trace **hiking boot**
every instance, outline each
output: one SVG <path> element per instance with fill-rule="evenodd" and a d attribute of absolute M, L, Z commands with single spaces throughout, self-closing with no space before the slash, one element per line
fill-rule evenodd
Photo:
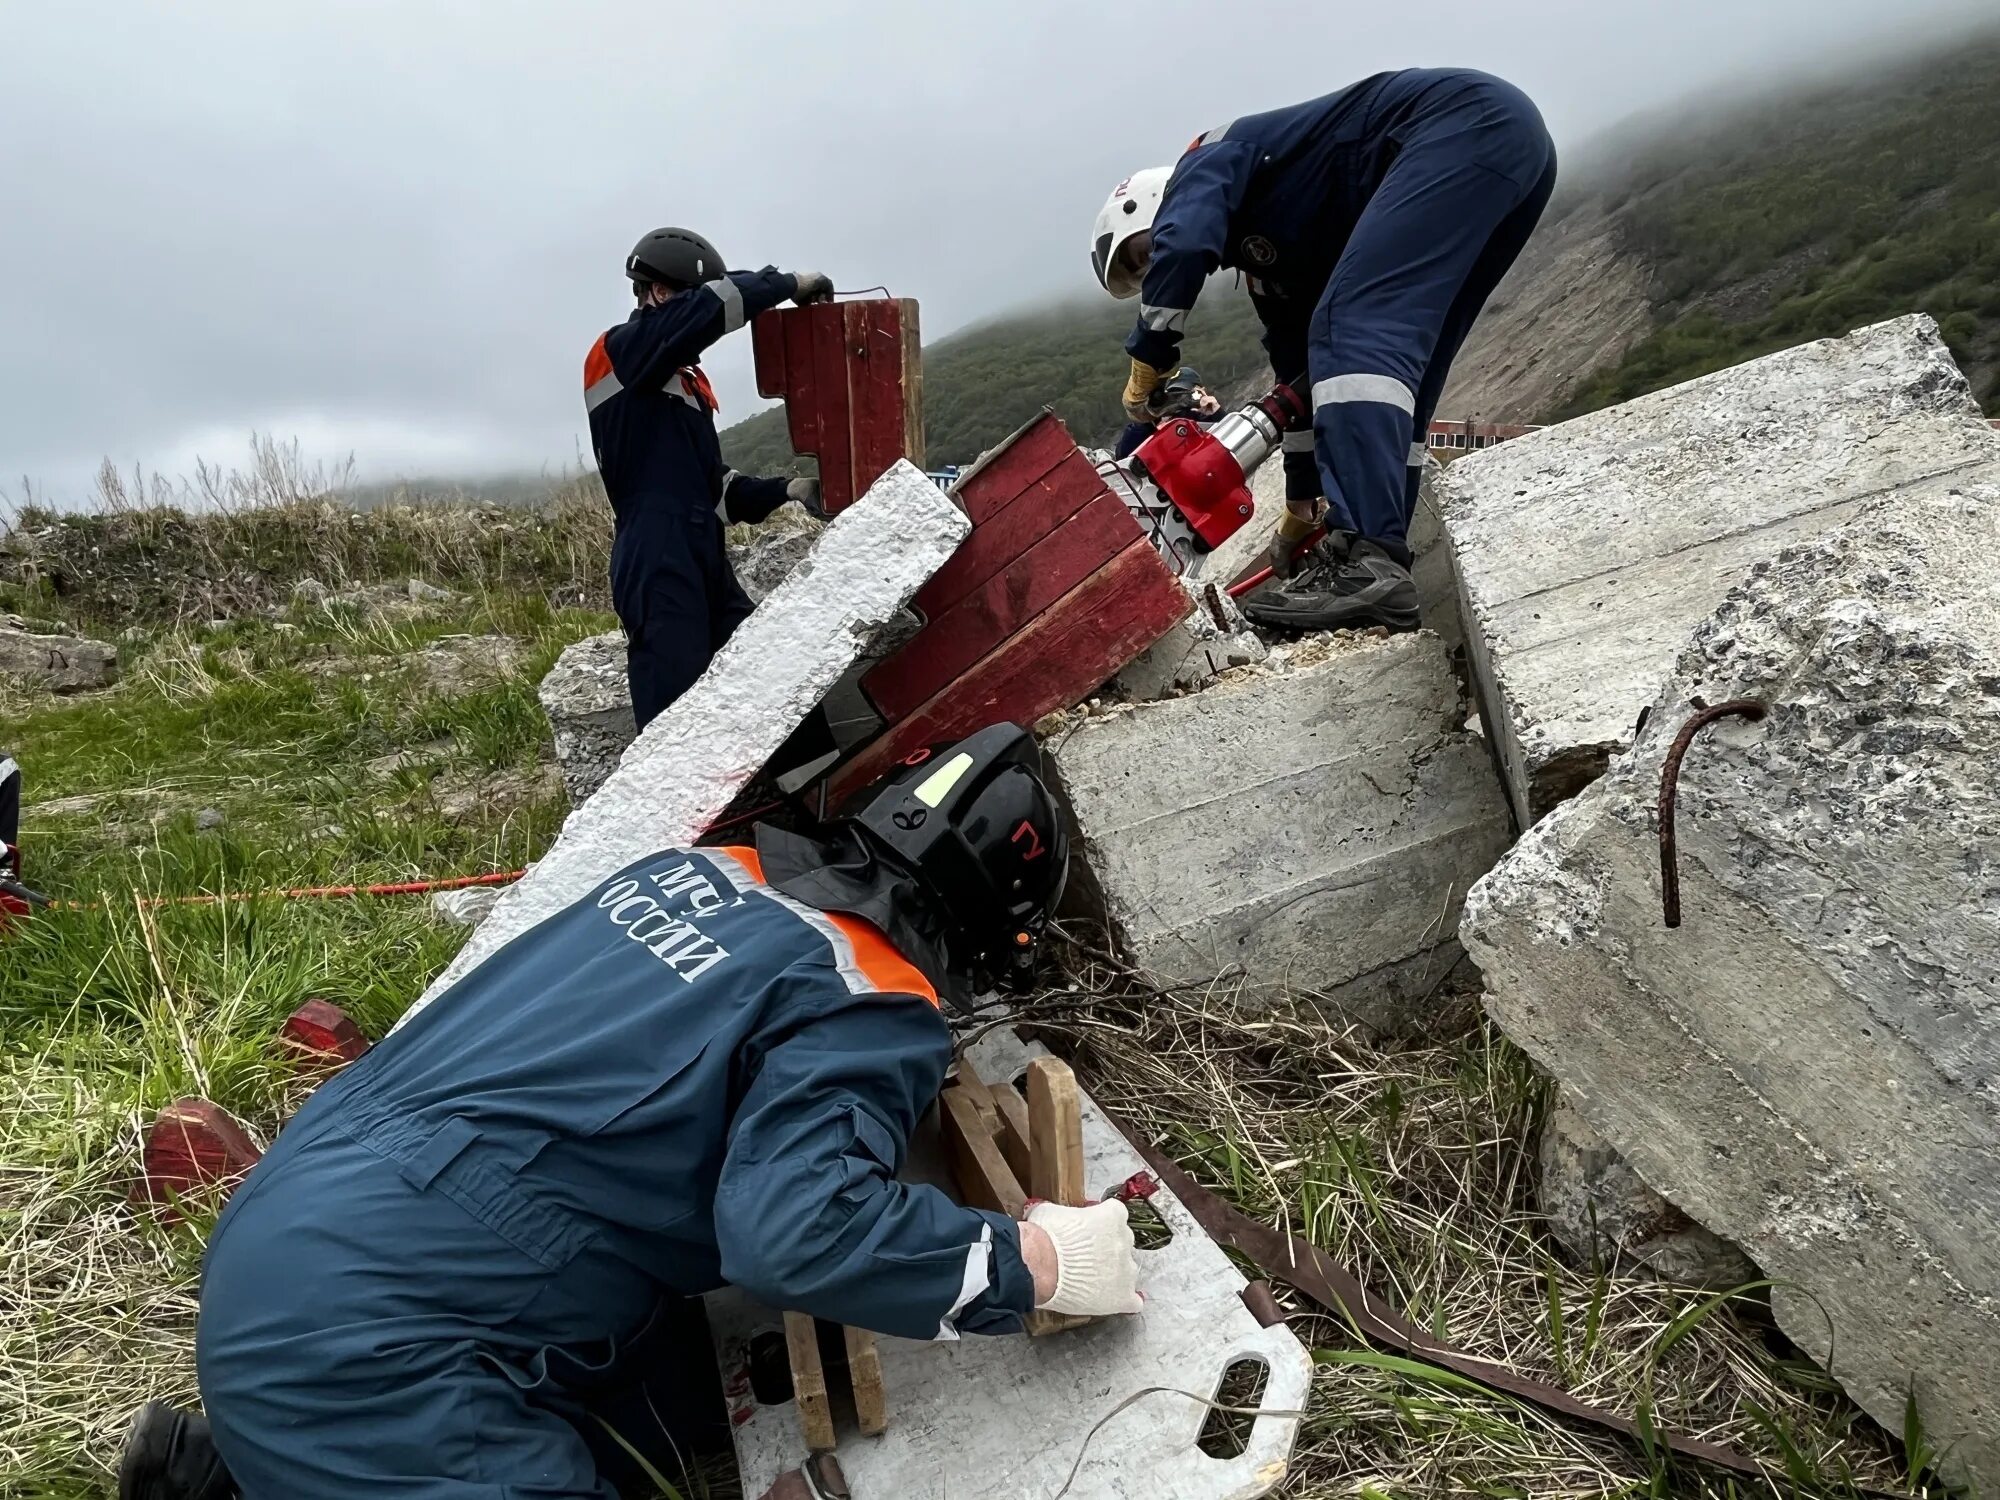
<path fill-rule="evenodd" d="M 1415 630 L 1419 623 L 1419 599 L 1407 567 L 1375 541 L 1331 532 L 1304 557 L 1292 579 L 1273 582 L 1241 602 L 1244 614 L 1259 625 L 1301 631 L 1329 631 L 1381 626 L 1395 632 Z"/>
<path fill-rule="evenodd" d="M 208 1422 L 199 1414 L 178 1411 L 162 1401 L 147 1402 L 132 1418 L 125 1437 L 118 1470 L 118 1500 L 237 1500 L 238 1490 L 213 1443 Z"/>

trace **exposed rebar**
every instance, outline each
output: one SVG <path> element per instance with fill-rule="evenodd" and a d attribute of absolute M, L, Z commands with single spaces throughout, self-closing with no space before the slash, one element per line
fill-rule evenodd
<path fill-rule="evenodd" d="M 1683 760 L 1696 735 L 1708 725 L 1724 717 L 1741 716 L 1756 722 L 1765 718 L 1769 708 L 1761 699 L 1734 699 L 1712 706 L 1699 706 L 1677 734 L 1662 765 L 1658 807 L 1663 919 L 1665 927 L 1678 928 L 1681 918 L 1675 821 L 1679 776 Z"/>

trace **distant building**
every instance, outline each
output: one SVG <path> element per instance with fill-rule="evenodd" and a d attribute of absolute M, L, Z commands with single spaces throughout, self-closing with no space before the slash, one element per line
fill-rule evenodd
<path fill-rule="evenodd" d="M 1427 447 L 1442 451 L 1460 451 L 1485 448 L 1541 429 L 1536 425 L 1503 424 L 1434 420 L 1428 428 Z"/>

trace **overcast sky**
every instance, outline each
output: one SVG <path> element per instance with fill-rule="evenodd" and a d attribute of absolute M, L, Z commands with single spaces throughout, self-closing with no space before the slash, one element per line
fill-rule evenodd
<path fill-rule="evenodd" d="M 670 222 L 699 229 L 736 265 L 823 269 L 844 289 L 882 284 L 920 300 L 929 336 L 1048 295 L 1093 291 L 1085 248 L 1092 215 L 1118 177 L 1173 157 L 1194 133 L 1239 114 L 1306 99 L 1383 68 L 1473 64 L 1512 78 L 1538 100 L 1562 145 L 1711 83 L 1776 71 L 1804 51 L 1893 48 L 2000 9 L 2000 0 L 1406 0 L 1384 5 L 1087 4 L 1076 0 L 900 0 L 879 4 L 318 0 L 0 4 L 0 488 L 19 499 L 21 475 L 56 500 L 81 498 L 99 458 L 184 471 L 196 456 L 238 462 L 253 429 L 356 460 L 363 475 L 481 474 L 573 464 L 585 445 L 579 374 L 584 350 L 629 308 L 621 258 L 642 230 Z M 725 424 L 756 408 L 747 334 L 710 353 Z"/>

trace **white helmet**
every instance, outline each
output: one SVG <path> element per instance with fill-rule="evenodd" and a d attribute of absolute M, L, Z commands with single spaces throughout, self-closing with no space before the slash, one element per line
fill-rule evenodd
<path fill-rule="evenodd" d="M 1132 257 L 1121 258 L 1120 253 L 1137 233 L 1151 230 L 1173 168 L 1163 167 L 1141 170 L 1119 183 L 1098 215 L 1093 229 L 1091 255 L 1093 268 L 1099 280 L 1113 297 L 1123 299 L 1138 295 L 1145 263 Z"/>

